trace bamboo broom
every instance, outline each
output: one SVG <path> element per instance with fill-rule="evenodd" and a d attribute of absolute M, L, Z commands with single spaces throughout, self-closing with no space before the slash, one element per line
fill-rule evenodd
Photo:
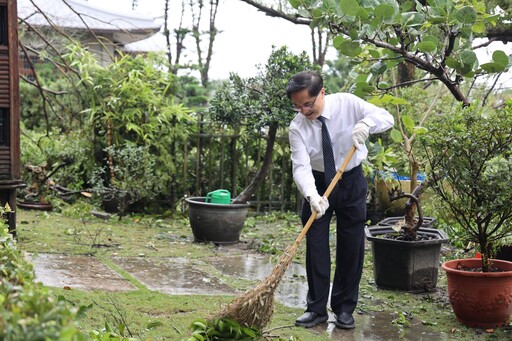
<path fill-rule="evenodd" d="M 297 249 L 317 216 L 317 212 L 312 209 L 312 214 L 293 244 L 287 248 L 280 258 L 270 275 L 260 282 L 257 286 L 252 289 L 247 291 L 218 313 L 217 318 L 219 319 L 228 318 L 236 321 L 242 325 L 257 327 L 261 330 L 268 325 L 272 316 L 274 308 L 274 294 L 278 285 L 283 277 L 285 272 L 292 261 Z M 352 146 L 348 153 L 346 158 L 323 195 L 328 198 L 337 183 L 342 177 L 342 175 L 356 148 Z"/>

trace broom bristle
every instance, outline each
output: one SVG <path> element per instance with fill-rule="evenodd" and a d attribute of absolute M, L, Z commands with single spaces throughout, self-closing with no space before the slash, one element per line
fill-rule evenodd
<path fill-rule="evenodd" d="M 293 252 L 289 248 L 281 257 L 278 263 L 274 268 L 270 275 L 260 282 L 257 286 L 252 289 L 247 291 L 236 299 L 226 307 L 218 314 L 217 319 L 228 318 L 236 321 L 242 325 L 256 327 L 261 330 L 268 325 L 272 316 L 274 308 L 274 294 L 276 289 L 293 258 Z"/>

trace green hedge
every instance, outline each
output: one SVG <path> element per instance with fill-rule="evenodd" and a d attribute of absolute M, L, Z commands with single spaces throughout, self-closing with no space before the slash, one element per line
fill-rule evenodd
<path fill-rule="evenodd" d="M 41 283 L 34 281 L 35 276 L 32 264 L 25 259 L 23 253 L 17 247 L 16 242 L 5 228 L 0 228 L 0 340 L 88 340 L 87 336 L 81 333 L 75 325 L 77 310 L 71 307 L 64 299 L 55 297 L 48 288 L 44 287 Z"/>
<path fill-rule="evenodd" d="M 107 323 L 105 328 L 100 331 L 94 330 L 86 334 L 80 331 L 76 323 L 79 316 L 85 312 L 86 307 L 76 308 L 62 296 L 57 297 L 50 289 L 35 281 L 35 273 L 32 265 L 25 257 L 24 253 L 17 248 L 17 244 L 4 225 L 0 223 L 0 340 L 5 341 L 74 341 L 91 340 L 120 341 L 133 340 L 123 336 L 109 328 Z M 0 205 L 0 222 L 5 210 Z"/>

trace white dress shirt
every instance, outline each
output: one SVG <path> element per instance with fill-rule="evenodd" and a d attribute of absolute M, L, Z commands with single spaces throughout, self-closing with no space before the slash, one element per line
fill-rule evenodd
<path fill-rule="evenodd" d="M 370 134 L 380 133 L 394 126 L 394 118 L 389 112 L 370 103 L 354 95 L 347 93 L 336 93 L 324 96 L 325 104 L 321 116 L 325 117 L 333 147 L 335 163 L 337 171 L 344 160 L 347 153 L 353 144 L 351 133 L 356 123 L 364 121 L 370 128 Z M 324 172 L 321 123 L 318 119 L 310 120 L 299 112 L 292 121 L 289 127 L 289 137 L 294 180 L 298 188 L 305 198 L 317 193 L 312 170 Z M 365 145 L 361 145 L 347 165 L 346 172 L 357 166 L 367 157 L 368 151 Z"/>

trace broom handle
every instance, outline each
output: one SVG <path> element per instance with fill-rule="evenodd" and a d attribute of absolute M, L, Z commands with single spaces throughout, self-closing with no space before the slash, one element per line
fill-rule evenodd
<path fill-rule="evenodd" d="M 324 193 L 324 197 L 328 198 L 337 183 L 342 177 L 343 173 L 346 168 L 348 163 L 352 157 L 356 150 L 355 146 L 352 146 L 347 155 L 344 161 L 337 172 L 335 176 Z M 312 214 L 300 233 L 294 243 L 287 252 L 293 254 L 305 236 L 315 219 L 316 219 L 317 213 L 315 210 L 312 210 Z"/>

